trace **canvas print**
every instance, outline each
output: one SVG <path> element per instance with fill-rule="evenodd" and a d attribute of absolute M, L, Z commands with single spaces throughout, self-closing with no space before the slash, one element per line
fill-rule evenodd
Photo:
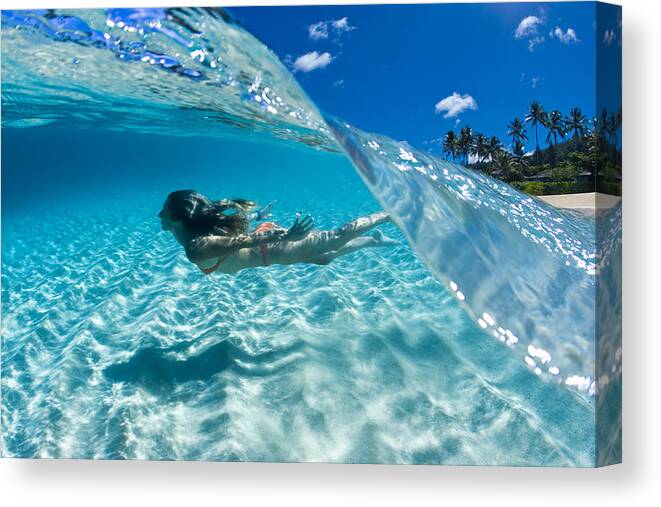
<path fill-rule="evenodd" d="M 2 10 L 2 239 L 1 443 L 2 457 L 592 467 L 621 461 L 621 191 L 622 187 L 621 8 L 590 2 L 536 3 Z"/>

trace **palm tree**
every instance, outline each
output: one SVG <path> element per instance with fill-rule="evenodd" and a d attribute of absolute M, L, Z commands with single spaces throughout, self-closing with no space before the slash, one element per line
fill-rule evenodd
<path fill-rule="evenodd" d="M 565 130 L 564 126 L 565 124 L 564 119 L 562 115 L 559 111 L 555 110 L 549 114 L 547 126 L 548 132 L 546 140 L 550 147 L 552 147 L 557 144 L 557 140 L 558 136 L 564 139 L 565 137 Z"/>
<path fill-rule="evenodd" d="M 582 113 L 581 108 L 575 107 L 571 109 L 569 117 L 566 124 L 566 128 L 567 132 L 573 132 L 572 138 L 575 139 L 584 137 L 587 129 L 586 126 L 586 117 Z"/>
<path fill-rule="evenodd" d="M 491 165 L 493 173 L 499 173 L 502 177 L 506 177 L 510 171 L 510 163 L 511 155 L 506 151 L 501 149 L 495 152 L 492 156 L 492 165 Z"/>
<path fill-rule="evenodd" d="M 617 144 L 618 132 L 620 125 L 621 120 L 618 117 L 618 113 L 613 111 L 610 115 L 608 123 L 609 134 L 613 144 L 615 145 Z"/>
<path fill-rule="evenodd" d="M 513 147 L 516 147 L 517 143 L 523 143 L 523 141 L 528 139 L 526 130 L 522 121 L 517 117 L 508 124 L 507 129 L 507 135 L 512 137 L 512 143 Z"/>
<path fill-rule="evenodd" d="M 617 130 L 615 136 L 615 145 L 617 146 L 618 141 L 618 137 L 617 132 L 621 129 L 622 125 L 622 108 L 621 105 L 616 114 L 616 118 Z"/>
<path fill-rule="evenodd" d="M 601 113 L 600 120 L 599 118 L 598 123 L 599 131 L 600 135 L 606 139 L 608 135 L 608 111 L 604 108 Z"/>
<path fill-rule="evenodd" d="M 600 130 L 600 124 L 598 119 L 594 117 L 593 124 L 593 128 L 588 132 L 587 137 L 588 154 L 593 175 L 596 174 L 600 164 L 601 154 L 602 153 L 604 140 Z"/>
<path fill-rule="evenodd" d="M 495 159 L 495 155 L 502 150 L 502 145 L 500 141 L 496 136 L 492 136 L 488 142 L 487 151 L 487 155 L 492 161 Z"/>
<path fill-rule="evenodd" d="M 536 149 L 537 157 L 537 164 L 539 164 L 539 153 L 540 151 L 538 137 L 538 124 L 547 127 L 548 115 L 538 101 L 533 100 L 529 106 L 529 110 L 524 119 L 526 123 L 530 123 L 535 130 Z"/>
<path fill-rule="evenodd" d="M 481 162 L 487 156 L 488 144 L 487 138 L 483 133 L 477 133 L 474 137 L 472 148 L 472 154 L 476 157 L 478 162 Z"/>
<path fill-rule="evenodd" d="M 450 129 L 445 135 L 443 139 L 442 149 L 444 154 L 452 158 L 453 162 L 457 156 L 458 146 L 457 142 L 457 138 L 454 132 Z"/>
<path fill-rule="evenodd" d="M 524 152 L 524 147 L 522 142 L 517 142 L 514 148 L 514 152 L 509 161 L 509 178 L 513 179 L 516 177 L 522 177 L 525 173 L 528 167 L 528 161 Z"/>
<path fill-rule="evenodd" d="M 468 165 L 468 156 L 470 152 L 471 148 L 473 144 L 473 136 L 472 129 L 468 125 L 463 127 L 460 131 L 457 142 L 458 148 L 458 154 L 464 158 L 465 165 Z"/>

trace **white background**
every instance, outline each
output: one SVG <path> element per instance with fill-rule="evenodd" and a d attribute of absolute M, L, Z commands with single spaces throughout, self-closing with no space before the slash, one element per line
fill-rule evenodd
<path fill-rule="evenodd" d="M 624 506 L 657 504 L 661 497 L 660 449 L 659 369 L 661 365 L 661 323 L 660 272 L 661 166 L 659 162 L 661 110 L 659 106 L 661 46 L 661 10 L 657 1 L 622 0 L 624 11 L 624 155 L 625 177 L 624 218 L 624 293 L 625 367 L 624 392 L 624 464 L 599 470 L 478 468 L 472 467 L 315 465 L 282 464 L 52 461 L 0 459 L 0 505 L 13 506 L 32 505 L 107 506 L 146 504 L 159 506 L 216 504 L 333 505 L 341 504 L 386 505 L 434 504 L 507 506 L 520 505 L 613 505 Z M 76 0 L 3 0 L 2 8 L 195 5 L 213 4 L 215 0 Z M 247 0 L 231 0 L 230 5 L 264 5 L 277 2 Z M 283 4 L 325 3 L 293 0 Z"/>

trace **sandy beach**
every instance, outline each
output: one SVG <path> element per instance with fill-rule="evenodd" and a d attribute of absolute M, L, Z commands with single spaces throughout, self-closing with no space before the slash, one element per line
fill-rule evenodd
<path fill-rule="evenodd" d="M 611 195 L 594 192 L 588 193 L 566 194 L 540 196 L 539 198 L 547 203 L 559 208 L 571 209 L 584 212 L 588 214 L 593 214 L 611 207 L 617 204 L 621 200 L 620 196 Z"/>

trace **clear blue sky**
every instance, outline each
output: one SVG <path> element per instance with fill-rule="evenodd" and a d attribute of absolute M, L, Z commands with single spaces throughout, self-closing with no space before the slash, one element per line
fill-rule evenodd
<path fill-rule="evenodd" d="M 620 49 L 621 29 L 618 16 L 604 16 L 598 27 L 595 21 L 595 3 L 549 3 L 264 7 L 231 8 L 232 12 L 244 26 L 269 46 L 294 72 L 300 83 L 320 108 L 365 130 L 381 133 L 424 149 L 435 146 L 429 143 L 449 130 L 469 124 L 474 130 L 497 136 L 505 143 L 506 124 L 516 116 L 522 116 L 531 100 L 536 98 L 548 110 L 557 109 L 567 114 L 572 106 L 579 106 L 588 117 L 595 113 L 595 50 L 612 51 L 616 57 Z M 528 149 L 534 148 L 534 135 L 529 131 Z"/>

